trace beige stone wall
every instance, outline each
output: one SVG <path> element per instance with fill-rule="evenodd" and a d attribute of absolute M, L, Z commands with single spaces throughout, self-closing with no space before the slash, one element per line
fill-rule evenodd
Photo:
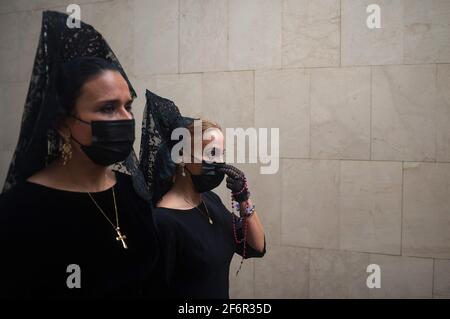
<path fill-rule="evenodd" d="M 280 127 L 280 171 L 274 175 L 258 175 L 259 165 L 240 164 L 249 177 L 251 190 L 267 231 L 268 252 L 264 259 L 246 261 L 238 278 L 234 274 L 241 259 L 235 257 L 230 271 L 231 297 L 250 298 L 450 298 L 450 0 L 114 0 L 108 1 L 78 0 L 82 10 L 82 19 L 92 24 L 104 35 L 119 57 L 141 97 L 134 105 L 139 124 L 142 114 L 145 88 L 175 100 L 184 114 L 217 120 L 225 127 Z M 5 1 L 0 3 L 0 178 L 3 182 L 17 139 L 22 112 L 39 32 L 42 9 L 64 10 L 69 0 Z M 366 7 L 372 3 L 380 4 L 382 28 L 373 30 L 366 27 Z M 381 289 L 369 289 L 366 285 L 366 266 L 377 263 L 381 268 Z M 229 200 L 225 187 L 218 190 L 227 205 Z"/>

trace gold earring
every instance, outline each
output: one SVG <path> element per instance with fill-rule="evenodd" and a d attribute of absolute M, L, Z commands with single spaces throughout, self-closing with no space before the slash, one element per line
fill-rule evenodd
<path fill-rule="evenodd" d="M 61 154 L 63 161 L 63 166 L 65 166 L 68 160 L 70 160 L 72 156 L 72 147 L 69 141 L 69 139 L 67 136 L 65 139 L 64 137 L 64 142 L 61 148 Z"/>

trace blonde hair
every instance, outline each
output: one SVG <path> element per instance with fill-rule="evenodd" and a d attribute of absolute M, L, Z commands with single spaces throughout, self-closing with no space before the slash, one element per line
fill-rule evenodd
<path fill-rule="evenodd" d="M 203 134 L 209 129 L 215 128 L 220 130 L 221 132 L 222 130 L 222 129 L 220 125 L 215 122 L 205 119 L 200 119 L 202 122 L 202 134 Z M 193 122 L 187 126 L 187 127 L 192 137 L 194 134 L 194 122 Z"/>

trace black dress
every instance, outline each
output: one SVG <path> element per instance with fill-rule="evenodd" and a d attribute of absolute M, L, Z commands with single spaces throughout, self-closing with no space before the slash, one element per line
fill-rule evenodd
<path fill-rule="evenodd" d="M 160 237 L 162 250 L 161 255 L 164 260 L 167 289 L 165 296 L 171 298 L 205 298 L 222 299 L 229 298 L 229 268 L 234 252 L 242 256 L 243 250 L 243 244 L 235 244 L 232 225 L 232 214 L 223 204 L 219 196 L 210 191 L 201 194 L 214 224 L 209 223 L 206 211 L 198 211 L 204 206 L 200 204 L 197 208 L 186 210 L 173 209 L 162 207 L 157 207 L 154 212 L 155 220 Z M 265 244 L 263 252 L 259 252 L 247 244 L 246 253 L 246 258 L 253 257 L 262 257 L 266 250 Z M 241 237 L 242 232 L 238 230 L 238 236 Z"/>
<path fill-rule="evenodd" d="M 159 249 L 152 213 L 149 205 L 134 192 L 131 179 L 128 175 L 116 172 L 117 181 L 115 189 L 120 228 L 128 245 L 128 250 L 124 249 L 120 241 L 116 240 L 117 235 L 112 226 L 97 208 L 87 193 L 58 190 L 26 181 L 0 196 L 0 239 L 2 250 L 0 269 L 0 297 L 72 298 L 111 297 L 135 298 L 157 296 L 158 290 L 156 268 Z M 111 220 L 116 223 L 112 192 L 112 188 L 101 192 L 91 193 L 95 200 Z M 75 268 L 67 268 L 73 264 L 79 266 L 81 283 L 81 288 L 68 288 L 67 281 L 68 277 L 76 273 Z M 71 283 L 76 282 L 72 276 Z"/>

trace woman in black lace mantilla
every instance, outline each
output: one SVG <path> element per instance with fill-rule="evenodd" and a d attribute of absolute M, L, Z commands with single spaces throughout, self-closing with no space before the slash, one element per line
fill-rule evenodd
<path fill-rule="evenodd" d="M 80 28 L 70 28 L 66 26 L 67 15 L 46 10 L 43 14 L 41 34 L 23 114 L 20 136 L 0 199 L 0 238 L 3 249 L 0 267 L 0 296 L 9 298 L 20 297 L 57 298 L 122 297 L 149 297 L 157 295 L 156 272 L 159 250 L 148 193 L 133 150 L 135 131 L 132 103 L 136 95 L 116 56 L 103 38 L 92 26 L 82 23 Z"/>

